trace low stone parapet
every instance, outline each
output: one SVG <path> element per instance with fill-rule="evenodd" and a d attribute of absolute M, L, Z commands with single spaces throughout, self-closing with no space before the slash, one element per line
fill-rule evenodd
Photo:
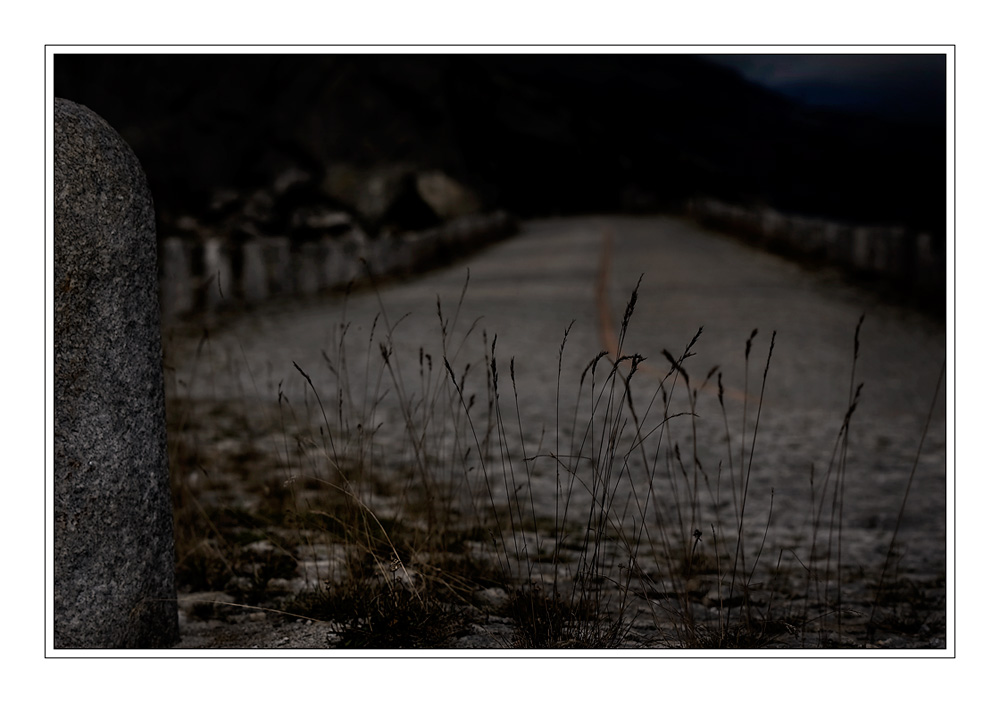
<path fill-rule="evenodd" d="M 688 214 L 707 227 L 731 234 L 791 257 L 834 265 L 848 271 L 891 284 L 901 294 L 923 300 L 929 299 L 944 300 L 946 281 L 946 254 L 943 242 L 936 240 L 928 232 L 915 232 L 902 227 L 858 226 L 784 214 L 769 208 L 747 208 L 709 199 L 688 202 Z"/>
<path fill-rule="evenodd" d="M 294 295 L 306 296 L 344 288 L 353 281 L 413 274 L 451 261 L 512 234 L 517 228 L 516 219 L 503 211 L 457 218 L 439 227 L 421 231 L 368 237 L 358 228 L 338 236 L 298 242 L 286 237 L 256 237 L 237 244 L 219 237 L 193 240 L 170 236 L 161 242 L 161 308 L 165 323 L 186 315 L 232 306 L 248 305 L 278 297 Z"/>

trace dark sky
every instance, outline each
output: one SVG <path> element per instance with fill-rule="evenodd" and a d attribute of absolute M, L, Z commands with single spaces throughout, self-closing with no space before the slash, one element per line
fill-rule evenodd
<path fill-rule="evenodd" d="M 839 108 L 854 112 L 868 113 L 902 121 L 940 122 L 944 120 L 946 105 L 946 57 L 944 53 L 930 54 L 797 54 L 724 55 L 706 56 L 712 61 L 735 69 L 747 79 L 811 106 Z"/>

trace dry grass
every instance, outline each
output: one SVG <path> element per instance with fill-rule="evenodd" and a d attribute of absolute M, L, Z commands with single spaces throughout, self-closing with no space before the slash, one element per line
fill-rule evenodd
<path fill-rule="evenodd" d="M 183 386 L 174 393 L 169 411 L 179 582 L 186 590 L 224 592 L 229 601 L 332 622 L 330 645 L 355 648 L 446 647 L 494 621 L 504 625 L 496 645 L 531 648 L 651 646 L 745 649 L 773 646 L 841 646 L 856 616 L 845 605 L 843 583 L 856 577 L 844 562 L 841 547 L 850 425 L 861 394 L 852 371 L 843 424 L 826 472 L 815 478 L 810 534 L 802 536 L 803 552 L 780 547 L 772 564 L 764 556 L 774 509 L 748 502 L 767 377 L 777 336 L 772 334 L 755 407 L 749 403 L 749 363 L 757 330 L 747 337 L 740 428 L 731 430 L 721 370 L 713 369 L 702 380 L 692 379 L 684 363 L 695 353 L 700 328 L 680 355 L 662 350 L 671 367 L 645 397 L 633 381 L 645 358 L 628 350 L 628 328 L 640 295 L 636 284 L 621 319 L 616 349 L 599 350 L 577 376 L 573 407 L 563 403 L 565 347 L 571 342 L 572 323 L 566 328 L 556 361 L 555 431 L 525 426 L 515 358 L 504 363 L 478 320 L 460 328 L 464 294 L 450 315 L 437 306 L 441 347 L 404 360 L 397 354 L 396 325 L 383 311 L 367 328 L 367 358 L 347 359 L 347 304 L 324 369 L 296 368 L 306 392 L 296 405 L 281 388 L 273 406 L 235 412 L 186 400 Z M 903 609 L 889 573 L 888 555 L 877 580 L 868 631 L 875 633 L 878 608 L 892 604 L 879 624 L 900 629 L 921 627 L 921 612 Z M 704 467 L 698 442 L 699 404 L 713 393 L 725 423 L 725 461 Z M 336 397 L 322 396 L 312 377 L 329 373 L 337 389 Z M 398 423 L 392 441 L 384 442 L 386 417 Z M 459 365 L 479 343 L 479 360 Z M 861 320 L 855 332 L 855 363 L 859 352 Z M 218 609 L 201 609 L 205 617 L 218 617 Z"/>

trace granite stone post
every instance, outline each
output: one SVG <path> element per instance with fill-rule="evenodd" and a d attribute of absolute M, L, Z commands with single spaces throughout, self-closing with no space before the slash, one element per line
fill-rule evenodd
<path fill-rule="evenodd" d="M 211 310 L 226 304 L 232 300 L 232 259 L 228 248 L 223 241 L 217 238 L 212 238 L 205 242 L 203 254 L 207 285 L 205 300 L 206 307 Z"/>
<path fill-rule="evenodd" d="M 161 314 L 169 319 L 190 311 L 194 307 L 190 257 L 190 247 L 178 237 L 166 238 L 162 243 L 161 257 L 163 272 L 161 281 L 160 296 Z"/>
<path fill-rule="evenodd" d="M 84 106 L 57 98 L 54 108 L 54 644 L 55 648 L 156 648 L 169 646 L 178 640 L 172 513 L 167 461 L 164 395 L 159 316 L 154 209 L 144 172 L 132 150 L 105 121 Z"/>

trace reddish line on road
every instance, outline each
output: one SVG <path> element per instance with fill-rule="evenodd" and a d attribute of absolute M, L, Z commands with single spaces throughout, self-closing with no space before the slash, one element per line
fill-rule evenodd
<path fill-rule="evenodd" d="M 608 291 L 614 247 L 612 234 L 610 230 L 606 228 L 602 231 L 602 244 L 595 290 L 595 299 L 598 317 L 600 340 L 605 350 L 612 354 L 620 355 L 623 351 L 618 348 L 618 340 L 613 316 L 610 304 Z M 638 371 L 662 381 L 668 375 L 669 370 L 654 363 L 647 358 L 640 365 Z M 726 395 L 740 402 L 745 401 L 746 397 L 740 390 L 726 388 Z"/>

